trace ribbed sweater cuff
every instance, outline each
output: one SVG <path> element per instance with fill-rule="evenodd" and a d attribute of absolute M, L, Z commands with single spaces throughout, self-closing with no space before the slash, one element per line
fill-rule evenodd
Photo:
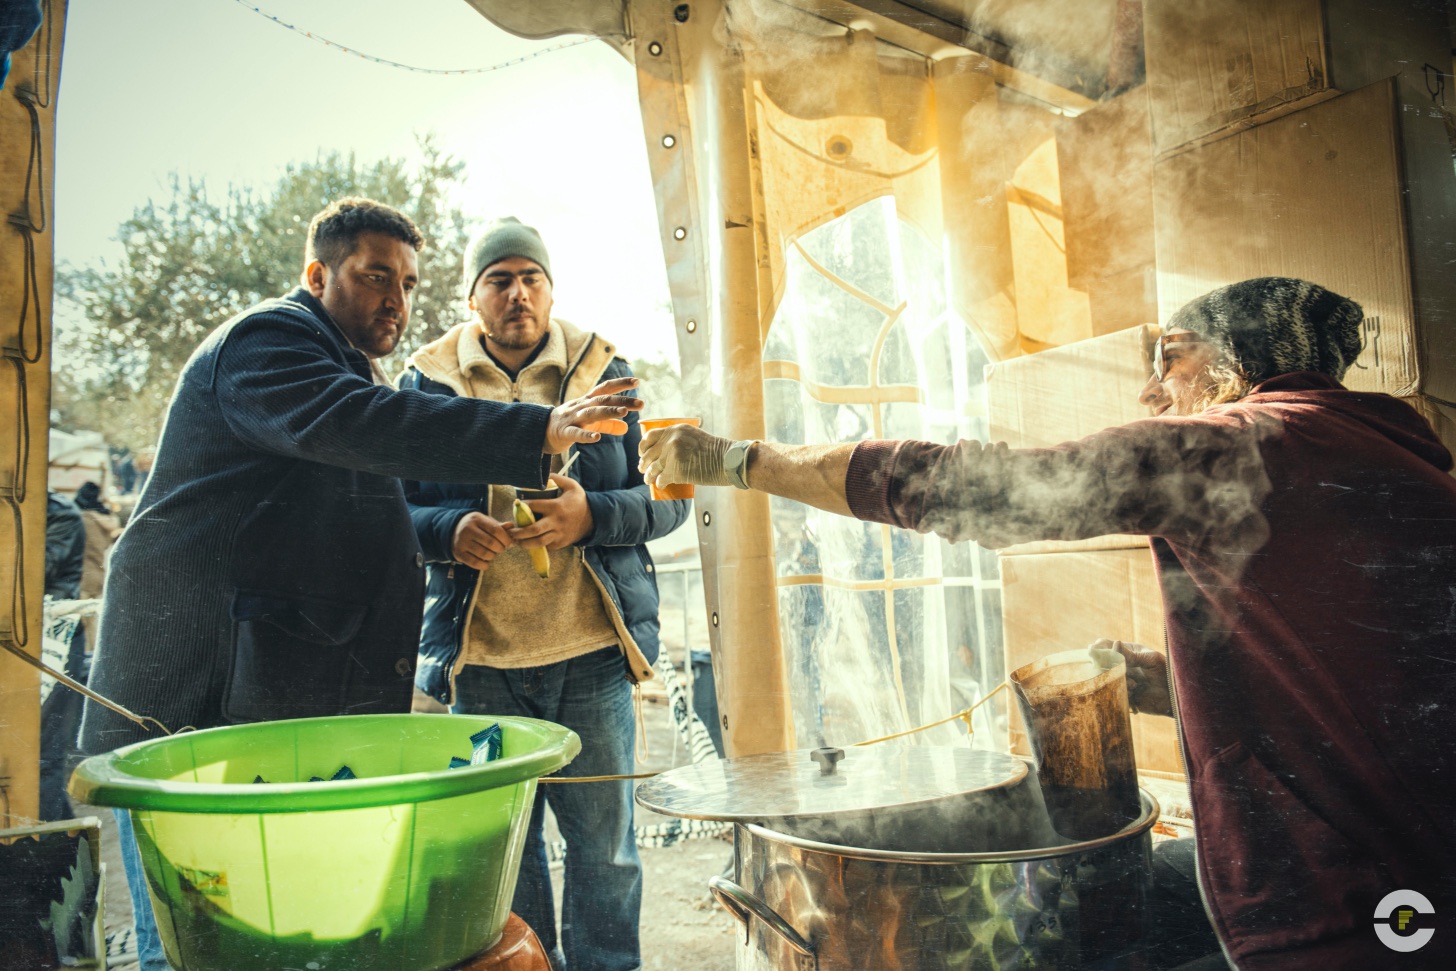
<path fill-rule="evenodd" d="M 892 502 L 893 470 L 901 442 L 895 441 L 873 440 L 859 443 L 852 453 L 846 475 L 845 488 L 847 502 L 853 515 L 860 520 L 900 526 L 895 516 Z"/>

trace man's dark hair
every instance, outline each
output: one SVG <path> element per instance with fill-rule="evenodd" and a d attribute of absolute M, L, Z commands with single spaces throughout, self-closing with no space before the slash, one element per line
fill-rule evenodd
<path fill-rule="evenodd" d="M 364 233 L 375 232 L 401 240 L 417 251 L 423 248 L 424 238 L 412 220 L 395 208 L 365 197 L 346 197 L 334 201 L 311 219 L 309 227 L 305 258 L 305 265 L 316 259 L 333 269 L 354 251 L 359 236 Z"/>

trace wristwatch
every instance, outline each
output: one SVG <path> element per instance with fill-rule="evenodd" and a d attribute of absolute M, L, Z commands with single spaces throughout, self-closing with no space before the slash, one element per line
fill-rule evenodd
<path fill-rule="evenodd" d="M 730 482 L 737 488 L 744 490 L 749 488 L 746 478 L 749 453 L 758 440 L 740 440 L 732 443 L 726 451 L 723 463 L 725 473 Z"/>

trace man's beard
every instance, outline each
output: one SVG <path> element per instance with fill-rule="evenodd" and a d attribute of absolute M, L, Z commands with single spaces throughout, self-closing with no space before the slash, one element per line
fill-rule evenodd
<path fill-rule="evenodd" d="M 1209 399 L 1215 389 L 1211 383 L 1191 383 L 1184 386 L 1180 393 L 1172 396 L 1172 406 L 1169 410 L 1170 414 L 1181 416 L 1192 416 L 1200 413 L 1209 407 Z"/>
<path fill-rule="evenodd" d="M 511 350 L 522 350 L 533 348 L 539 341 L 539 337 L 531 338 L 524 331 L 519 331 L 514 334 L 503 334 L 495 328 L 518 320 L 535 323 L 536 319 L 533 314 L 525 313 L 503 320 L 494 325 L 487 324 L 482 320 L 482 328 L 485 335 L 491 342 L 504 349 Z"/>

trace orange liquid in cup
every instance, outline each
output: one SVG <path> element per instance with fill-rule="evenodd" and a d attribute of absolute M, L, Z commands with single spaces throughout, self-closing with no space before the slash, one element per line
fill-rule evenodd
<path fill-rule="evenodd" d="M 655 485 L 649 484 L 653 500 L 674 500 L 695 498 L 694 485 L 689 483 L 675 483 L 661 490 Z M 684 424 L 696 427 L 701 427 L 701 419 L 694 417 L 680 417 L 678 418 L 669 418 L 649 419 L 640 421 L 640 427 L 644 431 Z"/>

